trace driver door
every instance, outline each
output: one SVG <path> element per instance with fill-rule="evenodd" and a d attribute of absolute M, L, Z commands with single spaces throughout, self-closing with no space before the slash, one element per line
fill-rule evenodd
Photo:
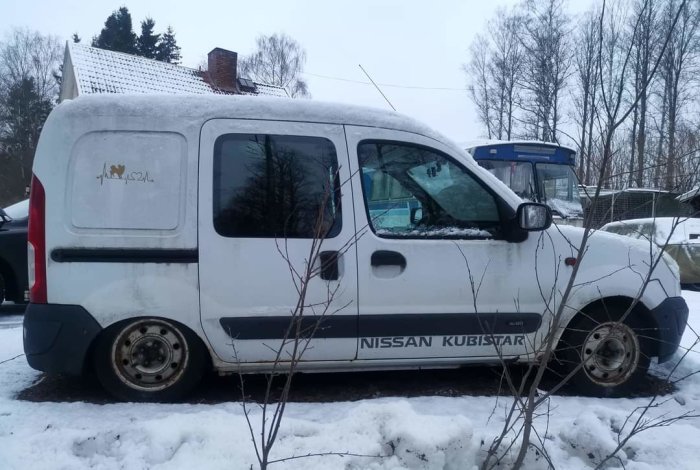
<path fill-rule="evenodd" d="M 531 352 L 536 330 L 546 309 L 542 293 L 534 274 L 538 234 L 520 243 L 510 243 L 503 239 L 502 212 L 497 194 L 471 170 L 450 155 L 451 149 L 436 141 L 416 134 L 380 129 L 355 128 L 348 126 L 346 132 L 355 187 L 362 188 L 362 208 L 356 211 L 357 227 L 366 227 L 366 233 L 357 240 L 360 344 L 357 359 L 472 358 L 477 360 L 502 354 L 510 357 Z M 552 288 L 551 264 L 538 276 L 544 291 Z M 540 265 L 547 259 L 546 253 L 540 253 Z"/>

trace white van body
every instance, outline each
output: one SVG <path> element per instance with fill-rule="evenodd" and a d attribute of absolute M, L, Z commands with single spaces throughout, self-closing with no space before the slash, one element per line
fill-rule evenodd
<path fill-rule="evenodd" d="M 334 154 L 340 187 L 335 216 L 339 232 L 323 240 L 323 251 L 337 252 L 337 277 L 311 279 L 306 303 L 323 303 L 330 289 L 336 292 L 324 323 L 301 358 L 299 370 L 322 371 L 441 367 L 500 361 L 532 362 L 573 268 L 565 260 L 575 258 L 583 230 L 571 227 L 551 227 L 541 232 L 520 232 L 516 239 L 475 230 L 399 233 L 392 227 L 382 229 L 372 217 L 366 194 L 375 170 L 362 167 L 358 148 L 374 159 L 383 149 L 407 159 L 414 152 L 436 156 L 437 168 L 428 166 L 436 185 L 444 165 L 465 175 L 501 214 L 496 226 L 514 218 L 522 200 L 449 140 L 413 120 L 392 112 L 307 101 L 256 97 L 103 95 L 76 98 L 56 106 L 43 128 L 35 160 L 30 223 L 30 276 L 35 293 L 25 319 L 25 347 L 30 365 L 49 372 L 80 373 L 92 360 L 96 341 L 111 327 L 132 319 L 151 318 L 172 322 L 202 343 L 213 369 L 222 373 L 269 371 L 298 296 L 289 268 L 303 269 L 312 239 L 308 237 L 222 236 L 221 232 L 239 223 L 217 213 L 225 229 L 216 225 L 213 208 L 228 204 L 226 184 L 242 185 L 258 173 L 236 162 L 236 150 L 249 141 L 291 142 L 290 147 Z M 640 274 L 649 262 L 649 246 L 612 234 L 596 233 L 591 239 L 565 310 L 564 326 L 579 312 L 606 299 L 631 301 L 640 293 Z M 673 263 L 665 260 L 658 265 L 633 314 L 645 316 L 662 345 L 649 353 L 667 360 L 676 349 L 687 315 Z M 311 169 L 297 174 L 312 179 Z M 486 332 L 479 319 L 495 328 Z"/>

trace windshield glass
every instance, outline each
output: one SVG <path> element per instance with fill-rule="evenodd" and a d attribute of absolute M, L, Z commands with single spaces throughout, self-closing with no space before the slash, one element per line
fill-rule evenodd
<path fill-rule="evenodd" d="M 505 184 L 522 199 L 530 201 L 537 201 L 535 190 L 533 168 L 531 162 L 505 161 L 483 160 L 478 162 L 480 166 L 486 169 L 490 172 Z"/>
<path fill-rule="evenodd" d="M 560 164 L 536 163 L 536 169 L 543 201 L 561 216 L 566 218 L 573 217 L 582 217 L 583 212 L 579 195 L 576 177 L 571 166 Z"/>
<path fill-rule="evenodd" d="M 28 217 L 29 201 L 30 200 L 26 199 L 16 203 L 4 209 L 7 215 L 12 219 L 23 219 Z"/>

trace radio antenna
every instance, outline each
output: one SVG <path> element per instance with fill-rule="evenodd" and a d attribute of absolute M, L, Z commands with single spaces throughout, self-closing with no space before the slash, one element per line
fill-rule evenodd
<path fill-rule="evenodd" d="M 381 95 L 393 110 L 396 111 L 396 109 L 389 100 L 379 87 L 372 79 L 370 76 L 362 66 L 361 64 L 358 64 L 360 68 L 370 81 L 375 87 Z"/>

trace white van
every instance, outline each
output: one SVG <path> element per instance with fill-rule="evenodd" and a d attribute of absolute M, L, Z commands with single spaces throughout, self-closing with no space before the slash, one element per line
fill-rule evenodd
<path fill-rule="evenodd" d="M 323 272 L 309 281 L 305 316 L 314 321 L 314 308 L 334 293 L 328 312 L 300 360 L 299 371 L 365 370 L 462 366 L 470 363 L 533 362 L 577 257 L 574 250 L 582 235 L 580 228 L 552 226 L 548 207 L 524 202 L 456 145 L 423 125 L 395 113 L 356 107 L 258 97 L 114 95 L 83 97 L 57 105 L 44 126 L 34 162 L 29 231 L 31 301 L 24 318 L 24 345 L 29 365 L 45 372 L 79 374 L 92 366 L 105 387 L 117 397 L 130 400 L 174 400 L 191 390 L 207 369 L 225 373 L 270 371 L 299 297 L 289 268 L 302 269 L 314 236 L 319 207 L 324 207 Z M 583 392 L 603 393 L 625 389 L 646 372 L 651 355 L 668 360 L 677 348 L 688 315 L 673 261 L 661 261 L 622 331 L 607 322 L 622 314 L 640 290 L 640 274 L 648 263 L 649 249 L 643 243 L 601 232 L 592 238 L 566 309 L 566 327 L 553 332 L 567 345 L 557 358 L 564 368 L 586 361 L 574 380 Z M 319 202 L 330 193 L 330 204 Z"/>

